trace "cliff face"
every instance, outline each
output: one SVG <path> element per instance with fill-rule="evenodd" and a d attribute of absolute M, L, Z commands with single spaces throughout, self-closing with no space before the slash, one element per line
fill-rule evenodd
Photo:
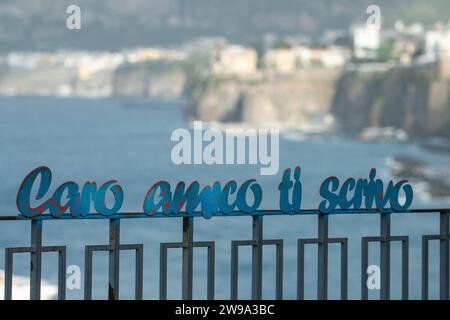
<path fill-rule="evenodd" d="M 345 72 L 338 81 L 336 87 L 336 94 L 333 101 L 332 111 L 344 129 L 351 131 L 355 131 L 368 126 L 377 126 L 381 127 L 390 126 L 403 129 L 414 137 L 434 135 L 446 135 L 445 130 L 450 124 L 450 82 L 435 79 L 433 68 L 395 68 L 388 71 L 376 72 L 359 72 L 353 71 Z"/>
<path fill-rule="evenodd" d="M 183 95 L 186 81 L 186 76 L 184 71 L 181 66 L 174 63 L 168 63 L 157 62 L 153 63 L 143 63 L 131 65 L 125 65 L 116 70 L 113 81 L 113 94 L 117 97 L 130 97 L 168 99 L 179 98 Z"/>
<path fill-rule="evenodd" d="M 434 69 L 430 67 L 422 68 L 394 68 L 387 71 L 341 71 L 326 69 L 305 69 L 294 75 L 266 75 L 255 79 L 211 78 L 197 83 L 189 93 L 190 101 L 185 110 L 187 118 L 207 121 L 230 122 L 242 122 L 255 127 L 269 127 L 274 125 L 282 127 L 298 127 L 328 113 L 333 114 L 342 129 L 351 133 L 359 133 L 363 127 L 393 127 L 404 129 L 411 137 L 438 136 L 450 137 L 450 82 L 446 80 L 437 80 Z"/>
<path fill-rule="evenodd" d="M 317 69 L 303 70 L 295 75 L 265 75 L 255 79 L 213 78 L 203 81 L 194 87 L 190 94 L 191 99 L 185 110 L 187 118 L 207 121 L 230 122 L 242 122 L 257 127 L 269 127 L 275 124 L 281 124 L 286 127 L 296 126 L 307 122 L 318 115 L 322 115 L 329 112 L 335 92 L 335 83 L 341 72 L 319 68 Z"/>

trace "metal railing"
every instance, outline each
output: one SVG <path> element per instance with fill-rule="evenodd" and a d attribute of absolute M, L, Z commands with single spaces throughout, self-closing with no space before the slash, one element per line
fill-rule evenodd
<path fill-rule="evenodd" d="M 183 218 L 182 243 L 160 243 L 160 286 L 159 297 L 163 300 L 167 298 L 167 249 L 182 249 L 182 300 L 190 300 L 193 296 L 193 248 L 207 248 L 207 299 L 214 299 L 215 285 L 215 241 L 194 241 L 194 219 L 201 217 L 201 212 L 192 214 L 168 215 L 157 213 L 150 217 L 142 213 L 127 213 L 106 217 L 96 214 L 88 215 L 82 219 L 109 219 L 109 244 L 85 246 L 85 278 L 84 298 L 88 300 L 92 299 L 92 258 L 94 252 L 105 251 L 109 253 L 109 275 L 108 298 L 114 300 L 119 298 L 119 278 L 120 250 L 134 250 L 136 254 L 135 287 L 135 299 L 143 299 L 143 244 L 121 244 L 120 239 L 120 223 L 122 219 L 176 217 Z M 380 218 L 380 234 L 376 236 L 367 236 L 361 238 L 361 299 L 368 299 L 368 289 L 366 284 L 369 250 L 369 243 L 376 242 L 380 244 L 380 266 L 381 278 L 380 299 L 387 300 L 391 298 L 390 291 L 391 242 L 402 242 L 402 299 L 409 299 L 409 236 L 391 235 L 391 216 L 394 212 L 386 210 L 381 211 L 363 210 L 339 210 L 329 214 L 323 214 L 316 210 L 302 210 L 298 215 L 317 215 L 318 221 L 317 238 L 298 239 L 297 264 L 297 299 L 304 299 L 305 245 L 317 245 L 318 262 L 317 271 L 317 300 L 328 300 L 328 249 L 330 244 L 341 244 L 341 270 L 340 289 L 341 299 L 348 299 L 348 237 L 331 238 L 328 236 L 329 216 L 337 214 L 377 214 Z M 58 279 L 58 299 L 65 300 L 66 288 L 65 274 L 66 266 L 66 246 L 42 246 L 42 225 L 44 220 L 81 220 L 67 214 L 57 219 L 47 214 L 30 219 L 19 216 L 0 216 L 0 221 L 27 221 L 31 223 L 31 243 L 29 247 L 5 248 L 5 300 L 12 299 L 13 259 L 15 253 L 30 253 L 30 300 L 40 300 L 42 253 L 59 252 Z M 272 210 L 263 210 L 249 214 L 240 212 L 228 214 L 217 214 L 221 216 L 251 216 L 253 221 L 252 226 L 252 240 L 233 240 L 231 244 L 231 264 L 230 299 L 238 299 L 238 252 L 240 246 L 252 246 L 252 260 L 251 297 L 255 300 L 262 300 L 263 246 L 276 246 L 276 299 L 283 299 L 283 239 L 263 239 L 263 216 L 288 215 L 280 211 Z M 418 209 L 405 212 L 410 214 L 419 213 L 438 213 L 440 217 L 440 226 L 439 235 L 422 235 L 422 299 L 428 299 L 428 279 L 429 241 L 439 241 L 439 298 L 445 300 L 449 300 L 449 245 L 450 209 Z"/>

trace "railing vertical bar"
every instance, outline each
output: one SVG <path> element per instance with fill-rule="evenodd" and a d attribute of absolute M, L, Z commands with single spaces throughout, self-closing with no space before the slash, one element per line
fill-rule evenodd
<path fill-rule="evenodd" d="M 208 260 L 207 269 L 207 296 L 208 300 L 214 300 L 215 280 L 215 246 L 213 245 L 209 247 L 208 246 L 208 251 L 207 256 Z"/>
<path fill-rule="evenodd" d="M 391 220 L 390 214 L 386 213 L 382 213 L 380 216 L 380 261 L 381 277 L 381 281 L 380 300 L 390 300 L 390 246 Z"/>
<path fill-rule="evenodd" d="M 348 244 L 347 240 L 342 242 L 341 253 L 341 300 L 347 300 L 348 298 Z"/>
<path fill-rule="evenodd" d="M 409 296 L 409 242 L 408 238 L 404 238 L 406 239 L 402 242 L 403 249 L 402 247 L 402 299 L 404 300 L 408 300 Z"/>
<path fill-rule="evenodd" d="M 440 213 L 440 300 L 449 300 L 449 217 L 450 213 L 444 211 Z"/>
<path fill-rule="evenodd" d="M 92 251 L 91 251 L 88 246 L 85 250 L 85 274 L 84 299 L 87 300 L 91 300 L 92 298 Z"/>
<path fill-rule="evenodd" d="M 66 251 L 65 247 L 60 250 L 59 252 L 58 263 L 58 300 L 65 300 L 66 298 Z"/>
<path fill-rule="evenodd" d="M 252 249 L 252 300 L 262 300 L 262 279 L 263 247 L 263 216 L 254 216 L 252 226 L 252 238 L 254 242 Z"/>
<path fill-rule="evenodd" d="M 422 239 L 422 300 L 428 300 L 428 279 L 429 275 L 428 268 L 429 259 L 428 248 L 428 240 L 426 236 L 423 236 Z"/>
<path fill-rule="evenodd" d="M 109 277 L 108 300 L 119 300 L 119 278 L 120 256 L 120 219 L 110 219 L 109 226 L 109 243 L 110 247 L 109 254 Z"/>
<path fill-rule="evenodd" d="M 41 251 L 42 243 L 42 220 L 32 220 L 31 225 L 31 247 L 32 247 L 30 263 L 30 300 L 40 300 L 41 282 L 41 262 L 42 255 Z"/>
<path fill-rule="evenodd" d="M 4 295 L 4 299 L 7 300 L 11 300 L 12 298 L 12 288 L 13 268 L 13 258 L 12 254 L 8 248 L 6 248 L 5 251 L 5 274 Z"/>
<path fill-rule="evenodd" d="M 192 293 L 193 271 L 193 244 L 192 246 L 193 238 L 193 224 L 194 222 L 192 217 L 184 217 L 183 220 L 183 234 L 182 273 L 182 300 L 192 300 Z"/>
<path fill-rule="evenodd" d="M 162 244 L 160 246 L 160 300 L 166 300 L 167 298 L 167 251 L 166 247 Z"/>
<path fill-rule="evenodd" d="M 278 300 L 282 300 L 283 298 L 283 244 L 281 241 L 276 247 L 276 299 Z"/>
<path fill-rule="evenodd" d="M 326 300 L 328 295 L 327 293 L 328 281 L 328 215 L 324 214 L 319 214 L 318 223 L 318 273 L 317 296 L 318 300 Z"/>
<path fill-rule="evenodd" d="M 368 293 L 367 280 L 368 258 L 369 242 L 364 238 L 362 238 L 361 251 L 361 299 L 364 300 L 368 300 Z"/>
<path fill-rule="evenodd" d="M 304 300 L 304 255 L 305 257 L 304 250 L 304 246 L 302 241 L 298 239 L 297 270 L 297 299 L 300 300 Z"/>
<path fill-rule="evenodd" d="M 238 294 L 237 295 L 238 287 L 238 248 L 237 244 L 233 241 L 232 240 L 231 249 L 231 274 L 230 281 L 231 279 L 230 288 L 230 299 L 233 300 L 237 300 Z"/>
<path fill-rule="evenodd" d="M 143 296 L 143 247 L 141 244 L 136 250 L 136 254 L 135 271 L 136 275 L 135 282 L 135 299 L 138 300 L 142 300 Z"/>

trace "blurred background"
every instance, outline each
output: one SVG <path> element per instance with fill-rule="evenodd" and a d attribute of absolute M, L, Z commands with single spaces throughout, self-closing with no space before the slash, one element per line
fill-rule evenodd
<path fill-rule="evenodd" d="M 151 0 L 109 1 L 0 0 L 0 215 L 16 215 L 15 199 L 17 190 L 24 176 L 35 167 L 45 165 L 52 169 L 54 176 L 53 187 L 65 180 L 77 181 L 118 179 L 125 191 L 124 211 L 140 211 L 145 192 L 156 181 L 162 179 L 172 182 L 198 180 L 203 184 L 255 178 L 263 185 L 264 197 L 262 208 L 278 208 L 277 187 L 284 167 L 302 166 L 303 208 L 316 208 L 320 201 L 318 194 L 320 183 L 328 176 L 365 178 L 374 166 L 383 180 L 408 178 L 414 186 L 414 208 L 450 208 L 450 4 L 443 0 L 350 1 L 302 0 Z M 281 130 L 279 174 L 260 177 L 257 165 L 174 165 L 170 159 L 172 131 L 177 128 L 190 128 L 192 120 L 202 120 L 210 127 L 277 128 Z M 181 222 L 177 219 L 123 221 L 122 242 L 145 244 L 144 298 L 158 298 L 159 242 L 181 241 Z M 230 239 L 250 239 L 252 221 L 248 218 L 215 218 L 209 221 L 197 219 L 195 234 L 196 240 L 217 240 L 217 298 L 229 298 Z M 67 221 L 44 223 L 44 244 L 68 245 L 68 264 L 84 266 L 84 244 L 104 244 L 108 240 L 107 221 Z M 377 216 L 331 217 L 330 235 L 350 237 L 349 298 L 359 298 L 360 264 L 360 236 L 379 234 Z M 314 216 L 266 218 L 265 237 L 285 239 L 285 280 L 296 277 L 296 239 L 316 236 L 317 225 Z M 420 238 L 423 233 L 435 234 L 438 230 L 438 219 L 429 215 L 396 215 L 393 219 L 393 233 L 411 235 L 411 297 L 420 297 Z M 17 221 L 0 224 L 0 247 L 29 245 L 29 227 Z M 94 298 L 106 298 L 107 255 L 99 253 L 94 260 Z M 206 298 L 206 253 L 199 250 L 195 257 L 195 298 Z M 121 276 L 121 299 L 133 296 L 133 256 L 123 253 Z M 22 255 L 15 260 L 16 297 L 27 297 L 28 255 Z M 174 252 L 170 257 L 169 298 L 180 298 L 180 253 Z M 265 256 L 264 298 L 274 298 L 275 252 L 268 249 Z M 250 261 L 244 253 L 240 266 L 241 277 L 240 298 L 250 298 Z M 51 255 L 44 262 L 44 277 L 49 299 L 54 293 L 56 258 Z M 316 252 L 307 252 L 307 297 L 314 298 Z M 393 293 L 400 297 L 400 248 L 393 247 Z M 65 11 L 72 4 L 80 9 L 80 29 L 67 28 L 73 12 Z M 437 262 L 430 263 L 430 297 L 437 296 Z M 330 296 L 336 298 L 339 292 L 338 268 L 330 270 Z M 293 280 L 285 282 L 285 298 L 295 298 L 296 290 Z M 373 24 L 374 11 L 366 12 L 371 4 L 379 8 L 380 24 Z M 330 266 L 338 264 L 339 250 L 331 251 Z M 82 290 L 68 290 L 68 298 L 82 298 Z M 375 247 L 370 257 L 372 264 L 377 264 L 378 253 Z M 431 247 L 430 258 L 436 262 L 438 249 Z M 0 254 L 0 270 L 5 258 Z"/>

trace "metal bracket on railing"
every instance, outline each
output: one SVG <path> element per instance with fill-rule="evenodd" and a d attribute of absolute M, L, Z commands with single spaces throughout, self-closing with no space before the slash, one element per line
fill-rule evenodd
<path fill-rule="evenodd" d="M 341 299 L 346 301 L 348 294 L 348 242 L 347 238 L 328 238 L 328 214 L 320 214 L 318 217 L 318 239 L 298 239 L 297 276 L 297 299 L 302 300 L 304 299 L 304 248 L 306 244 L 318 244 L 318 259 L 317 296 L 318 300 L 326 300 L 328 297 L 328 248 L 329 244 L 337 243 L 341 243 Z"/>
<path fill-rule="evenodd" d="M 192 248 L 207 248 L 207 300 L 214 300 L 215 276 L 215 243 L 212 241 L 200 241 L 198 242 L 192 242 L 191 245 Z M 184 243 L 161 243 L 160 246 L 160 300 L 167 300 L 167 255 L 168 249 L 180 248 L 184 249 L 188 249 L 188 246 Z M 192 277 L 193 275 L 191 271 L 188 276 L 191 278 L 190 283 L 192 283 Z M 192 295 L 192 286 L 190 289 Z"/>
<path fill-rule="evenodd" d="M 32 247 L 17 247 L 13 248 L 6 248 L 5 251 L 5 300 L 12 300 L 12 291 L 13 269 L 13 255 L 16 253 L 27 253 L 36 254 L 36 249 Z M 66 246 L 45 246 L 40 248 L 40 253 L 58 252 L 58 300 L 65 300 L 66 284 L 66 280 L 65 276 L 66 272 Z M 39 289 L 37 296 L 35 294 L 35 299 L 40 299 L 40 282 L 38 283 Z"/>
<path fill-rule="evenodd" d="M 212 241 L 193 242 L 193 229 L 194 225 L 192 217 L 184 217 L 182 227 L 182 237 L 183 241 L 180 243 L 161 243 L 160 248 L 160 299 L 163 300 L 167 299 L 167 249 L 172 248 L 182 248 L 182 300 L 192 300 L 192 296 L 193 292 L 192 288 L 193 282 L 193 247 L 208 247 L 208 253 L 207 298 L 211 300 L 214 300 L 215 280 L 215 243 Z"/>
<path fill-rule="evenodd" d="M 92 299 L 92 253 L 95 251 L 109 251 L 109 275 L 108 298 L 110 300 L 115 300 L 119 299 L 119 277 L 120 255 L 120 250 L 136 250 L 136 256 L 135 287 L 135 300 L 142 300 L 143 290 L 143 244 L 120 244 L 120 219 L 110 219 L 109 224 L 109 245 L 94 245 L 86 246 L 85 253 L 85 299 L 88 300 Z"/>
<path fill-rule="evenodd" d="M 93 256 L 93 252 L 97 252 L 104 251 L 108 252 L 112 250 L 112 247 L 108 245 L 89 245 L 85 247 L 85 283 L 84 300 L 92 300 L 92 286 Z M 143 292 L 143 244 L 121 244 L 120 247 L 120 251 L 134 250 L 136 254 L 135 257 L 136 260 L 135 265 L 135 300 L 142 300 Z"/>
<path fill-rule="evenodd" d="M 304 265 L 305 257 L 305 246 L 308 244 L 321 244 L 321 239 L 298 239 L 298 249 L 297 272 L 297 300 L 304 300 L 304 283 L 305 263 Z M 346 300 L 348 296 L 348 238 L 327 238 L 327 244 L 341 244 L 341 299 Z M 320 292 L 320 282 L 323 285 L 328 282 L 323 280 L 318 282 L 318 292 Z M 327 291 L 326 288 L 321 291 Z M 324 299 L 328 298 L 325 295 Z M 319 278 L 321 275 L 319 273 Z"/>
<path fill-rule="evenodd" d="M 402 241 L 402 299 L 407 301 L 409 293 L 408 281 L 409 277 L 409 241 L 408 236 L 390 236 L 388 241 L 391 242 Z M 368 300 L 367 274 L 369 245 L 370 242 L 378 242 L 382 244 L 387 241 L 385 237 L 362 237 L 362 252 L 361 295 L 362 300 Z M 387 288 L 382 292 L 380 292 L 380 299 L 390 299 L 390 292 L 389 288 L 390 284 L 390 263 L 388 263 L 385 272 L 382 266 L 380 271 L 388 273 L 384 277 L 385 281 L 381 280 L 381 288 Z M 390 250 L 385 253 L 381 253 L 381 260 L 383 260 L 383 254 L 389 255 Z M 384 257 L 384 259 L 389 260 L 389 257 Z"/>
<path fill-rule="evenodd" d="M 33 220 L 31 223 L 31 247 L 25 247 L 5 248 L 5 278 L 4 293 L 5 300 L 12 300 L 13 270 L 13 254 L 18 253 L 30 253 L 30 300 L 40 300 L 41 284 L 41 259 L 42 253 L 54 252 L 58 252 L 58 300 L 65 300 L 66 288 L 66 246 L 42 246 L 42 221 Z"/>
<path fill-rule="evenodd" d="M 236 240 L 232 241 L 231 254 L 231 300 L 238 300 L 238 250 L 240 246 L 256 246 L 258 241 L 252 240 Z M 276 299 L 281 300 L 283 295 L 283 240 L 277 239 L 275 240 L 263 240 L 262 242 L 263 246 L 270 245 L 275 245 L 276 247 Z"/>
<path fill-rule="evenodd" d="M 424 235 L 422 238 L 422 300 L 428 300 L 428 267 L 429 253 L 428 255 L 429 247 L 429 241 L 436 240 L 440 240 L 440 300 L 449 300 L 449 243 L 450 239 L 449 232 L 449 212 L 440 212 L 440 235 Z"/>

